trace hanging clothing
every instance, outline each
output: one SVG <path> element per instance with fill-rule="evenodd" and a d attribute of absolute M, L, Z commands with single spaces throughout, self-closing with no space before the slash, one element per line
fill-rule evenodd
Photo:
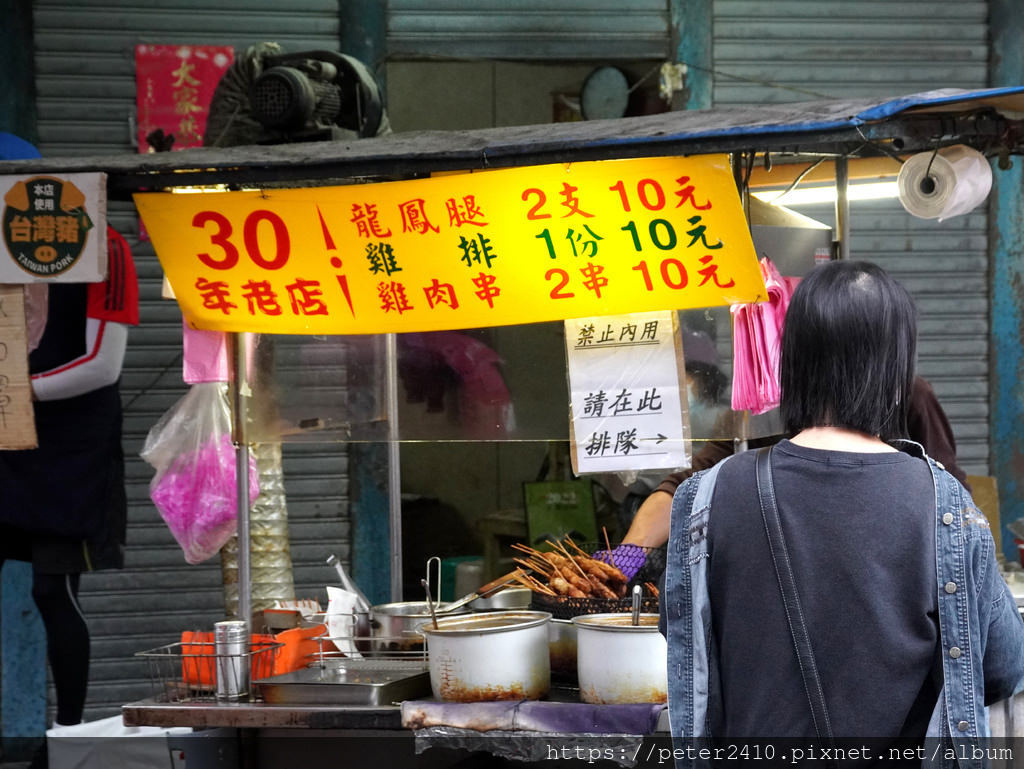
<path fill-rule="evenodd" d="M 121 442 L 122 414 L 118 379 L 123 351 L 123 336 L 120 356 L 114 353 L 109 366 L 116 366 L 102 381 L 109 382 L 71 397 L 34 401 L 38 449 L 0 452 L 0 557 L 32 562 L 37 571 L 57 574 L 123 566 L 127 506 L 124 484 L 124 457 Z M 113 323 L 122 327 L 138 324 L 138 286 L 130 249 L 122 236 L 108 227 L 108 279 L 94 284 L 48 284 L 47 319 L 40 343 L 29 355 L 29 371 L 34 383 L 44 379 L 75 392 L 89 386 L 96 374 L 94 362 L 106 353 L 103 347 L 115 334 Z"/>

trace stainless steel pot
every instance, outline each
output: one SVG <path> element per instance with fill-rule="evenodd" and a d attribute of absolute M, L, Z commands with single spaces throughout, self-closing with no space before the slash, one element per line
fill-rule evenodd
<path fill-rule="evenodd" d="M 420 628 L 428 640 L 428 659 L 432 691 L 436 698 L 444 701 L 465 702 L 524 699 L 540 699 L 550 688 L 550 666 L 548 633 L 549 613 L 532 611 L 478 613 L 467 617 L 439 617 L 437 629 L 429 621 Z"/>
<path fill-rule="evenodd" d="M 418 628 L 425 622 L 429 622 L 431 618 L 427 601 L 407 601 L 382 604 L 372 606 L 370 614 L 371 652 L 379 654 L 416 651 L 424 649 L 424 639 Z M 468 607 L 451 611 L 447 616 L 469 614 Z M 435 610 L 439 613 L 446 610 L 450 603 L 442 602 L 435 605 Z"/>
<path fill-rule="evenodd" d="M 667 643 L 658 629 L 658 614 L 639 614 L 637 625 L 633 625 L 630 612 L 575 616 L 573 621 L 577 631 L 577 665 L 581 701 L 593 704 L 654 703 L 667 702 Z"/>
<path fill-rule="evenodd" d="M 576 680 L 577 674 L 577 629 L 571 620 L 559 619 L 552 619 L 549 625 L 549 650 L 552 675 Z"/>
<path fill-rule="evenodd" d="M 474 611 L 486 611 L 527 609 L 531 603 L 532 592 L 529 588 L 521 587 L 507 587 L 487 597 L 480 597 L 471 602 L 468 606 Z"/>

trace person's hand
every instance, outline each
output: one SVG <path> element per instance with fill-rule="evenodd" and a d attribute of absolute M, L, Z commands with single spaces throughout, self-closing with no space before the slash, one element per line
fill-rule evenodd
<path fill-rule="evenodd" d="M 632 580 L 646 562 L 647 550 L 640 546 L 632 544 L 621 544 L 610 551 L 602 550 L 593 553 L 594 558 L 610 564 L 619 569 L 628 580 Z"/>
<path fill-rule="evenodd" d="M 673 495 L 661 490 L 656 490 L 647 497 L 637 510 L 628 530 L 621 540 L 623 544 L 630 544 L 648 548 L 657 548 L 663 545 L 668 541 L 670 531 L 671 511 Z"/>
<path fill-rule="evenodd" d="M 632 579 L 643 566 L 650 549 L 659 547 L 668 541 L 671 514 L 672 494 L 657 490 L 648 496 L 637 511 L 631 524 L 621 543 L 610 552 L 606 550 L 597 551 L 593 557 L 618 567 L 628 579 Z"/>

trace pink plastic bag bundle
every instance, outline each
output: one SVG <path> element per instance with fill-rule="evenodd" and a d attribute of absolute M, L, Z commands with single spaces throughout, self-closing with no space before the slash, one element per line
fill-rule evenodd
<path fill-rule="evenodd" d="M 188 385 L 211 382 L 228 382 L 231 378 L 229 361 L 230 351 L 227 332 L 196 329 L 190 327 L 187 322 L 183 321 L 183 379 Z M 252 371 L 258 335 L 250 334 L 245 336 L 247 364 Z"/>
<path fill-rule="evenodd" d="M 227 336 L 226 332 L 193 329 L 185 322 L 183 326 L 183 378 L 186 383 L 193 384 L 208 382 L 227 382 L 230 377 L 229 370 Z"/>
<path fill-rule="evenodd" d="M 215 555 L 236 532 L 238 499 L 236 477 L 236 453 L 230 437 L 230 413 L 226 395 L 226 385 L 219 383 L 195 384 L 150 431 L 141 456 L 157 470 L 150 484 L 150 496 L 175 539 L 183 549 L 186 562 L 192 564 L 200 563 Z M 255 459 L 249 456 L 249 501 L 259 495 L 259 480 Z"/>
<path fill-rule="evenodd" d="M 755 414 L 760 414 L 778 406 L 780 401 L 779 364 L 783 323 L 792 292 L 798 279 L 782 277 L 769 258 L 761 258 L 760 265 L 769 298 L 763 302 L 733 305 L 734 357 L 732 404 L 733 410 L 748 410 Z"/>

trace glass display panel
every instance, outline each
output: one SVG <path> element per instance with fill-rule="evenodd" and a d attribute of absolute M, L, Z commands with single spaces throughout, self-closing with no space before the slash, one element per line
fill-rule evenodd
<path fill-rule="evenodd" d="M 554 322 L 469 330 L 386 335 L 320 336 L 254 335 L 249 360 L 250 373 L 249 428 L 252 441 L 404 442 L 532 442 L 569 441 L 569 410 L 563 323 Z M 732 370 L 732 320 L 727 307 L 680 311 L 679 318 L 684 353 L 693 455 L 708 441 L 738 441 L 780 432 L 777 410 L 756 416 L 730 409 Z"/>

